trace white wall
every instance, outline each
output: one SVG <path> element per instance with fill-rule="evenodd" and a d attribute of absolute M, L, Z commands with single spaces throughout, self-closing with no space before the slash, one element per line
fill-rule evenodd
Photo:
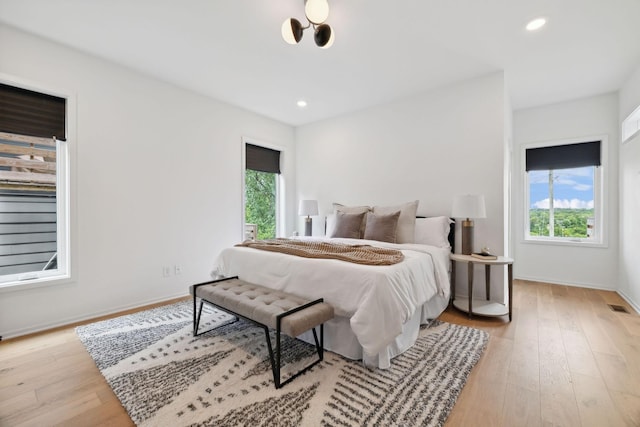
<path fill-rule="evenodd" d="M 293 213 L 295 204 L 294 131 L 291 127 L 149 78 L 122 67 L 4 26 L 0 26 L 0 75 L 74 95 L 77 108 L 76 126 L 71 131 L 72 159 L 72 280 L 66 283 L 34 289 L 0 291 L 0 335 L 8 337 L 142 304 L 187 294 L 189 284 L 208 279 L 215 258 L 221 249 L 236 243 L 242 238 L 241 229 L 241 137 L 246 136 L 283 147 L 286 151 L 283 169 L 288 191 L 287 209 Z M 183 267 L 181 275 L 162 278 L 163 265 Z M 297 219 L 290 214 L 286 229 L 291 232 Z"/>
<path fill-rule="evenodd" d="M 504 188 L 505 118 L 505 94 L 503 73 L 496 73 L 337 118 L 299 127 L 296 132 L 297 154 L 297 190 L 301 199 L 318 199 L 320 215 L 314 219 L 314 235 L 323 235 L 323 217 L 331 212 L 332 202 L 353 205 L 389 205 L 419 199 L 418 215 L 450 215 L 453 197 L 458 194 L 485 194 L 487 209 L 487 219 L 476 220 L 475 235 L 476 249 L 486 245 L 501 254 L 504 249 Z M 495 299 L 503 298 L 504 278 L 494 273 L 493 278 Z M 466 294 L 465 275 L 460 274 L 458 284 L 459 294 Z M 483 286 L 482 280 L 478 280 L 477 287 Z M 301 220 L 297 230 L 303 230 Z"/>
<path fill-rule="evenodd" d="M 512 176 L 513 160 L 513 111 L 508 93 L 508 85 L 506 80 L 505 83 L 504 133 L 505 137 L 504 152 L 504 167 L 503 171 L 504 175 L 503 189 L 504 195 L 504 215 L 505 219 L 504 224 L 504 253 L 509 256 L 513 256 L 513 249 L 514 245 L 513 234 L 511 232 L 513 221 L 513 213 L 511 199 L 513 180 Z"/>
<path fill-rule="evenodd" d="M 618 94 L 612 93 L 553 105 L 514 111 L 513 206 L 514 217 L 513 228 L 515 252 L 514 276 L 521 279 L 613 290 L 617 289 L 618 223 L 618 115 Z M 535 142 L 562 140 L 597 135 L 608 135 L 608 164 L 604 165 L 606 197 L 604 203 L 606 211 L 605 227 L 608 243 L 607 248 L 600 248 L 545 244 L 524 242 L 524 193 L 522 155 L 523 145 Z"/>
<path fill-rule="evenodd" d="M 620 147 L 620 232 L 619 293 L 640 313 L 640 227 L 638 223 L 640 216 L 640 135 L 637 134 L 633 139 L 628 141 Z M 620 123 L 636 108 L 640 105 L 640 67 L 638 67 L 621 89 L 619 106 L 620 116 Z"/>

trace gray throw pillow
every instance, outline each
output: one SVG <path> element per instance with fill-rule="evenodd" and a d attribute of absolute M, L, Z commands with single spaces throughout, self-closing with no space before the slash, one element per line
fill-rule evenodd
<path fill-rule="evenodd" d="M 357 213 L 366 213 L 372 210 L 369 206 L 348 206 L 333 202 L 334 213 L 341 212 L 352 214 Z M 363 238 L 366 219 L 362 221 L 359 238 Z"/>
<path fill-rule="evenodd" d="M 399 217 L 401 212 L 399 210 L 391 214 L 379 214 L 369 213 L 367 214 L 364 239 L 369 240 L 373 240 L 392 243 L 396 243 L 396 236 Z"/>
<path fill-rule="evenodd" d="M 336 211 L 335 226 L 330 237 L 335 238 L 349 238 L 360 239 L 360 231 L 361 225 L 365 216 L 365 212 L 359 213 L 348 213 Z"/>

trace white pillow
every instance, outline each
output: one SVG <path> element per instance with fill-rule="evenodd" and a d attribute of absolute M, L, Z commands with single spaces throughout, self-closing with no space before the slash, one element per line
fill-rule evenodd
<path fill-rule="evenodd" d="M 396 211 L 400 211 L 396 234 L 396 243 L 414 243 L 415 233 L 416 213 L 419 201 L 415 201 L 395 206 L 373 206 L 373 213 L 377 215 L 389 215 L 395 213 Z"/>
<path fill-rule="evenodd" d="M 422 218 L 417 218 L 415 224 L 415 243 L 424 244 L 444 248 L 450 248 L 448 237 L 450 229 L 450 225 L 453 221 L 449 217 L 443 216 L 438 217 Z"/>
<path fill-rule="evenodd" d="M 360 213 L 364 212 L 365 213 L 370 211 L 372 209 L 368 206 L 348 206 L 333 202 L 334 213 L 340 211 L 347 213 Z"/>
<path fill-rule="evenodd" d="M 335 228 L 336 218 L 336 213 L 333 213 L 326 216 L 325 235 L 325 236 L 330 237 L 333 233 Z"/>

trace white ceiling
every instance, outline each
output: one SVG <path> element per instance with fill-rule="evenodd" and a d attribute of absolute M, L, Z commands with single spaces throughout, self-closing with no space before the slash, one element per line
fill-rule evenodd
<path fill-rule="evenodd" d="M 302 0 L 0 0 L 0 21 L 124 65 L 160 79 L 295 126 L 346 113 L 491 72 L 505 70 L 507 88 L 514 110 L 617 90 L 640 62 L 640 0 L 330 0 L 329 22 L 336 34 L 335 44 L 325 51 L 316 47 L 309 29 L 298 46 L 287 45 L 280 36 L 281 23 L 288 17 L 304 18 Z M 523 28 L 530 19 L 540 16 L 548 17 L 548 25 L 538 32 L 528 33 Z M 296 101 L 303 98 L 309 103 L 305 109 L 297 108 Z"/>

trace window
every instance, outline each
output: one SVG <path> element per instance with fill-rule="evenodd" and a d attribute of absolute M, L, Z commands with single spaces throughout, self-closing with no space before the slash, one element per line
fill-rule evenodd
<path fill-rule="evenodd" d="M 66 99 L 0 83 L 0 287 L 62 278 L 68 275 L 69 259 L 68 255 L 67 184 Z"/>
<path fill-rule="evenodd" d="M 245 239 L 266 239 L 275 238 L 278 234 L 278 211 L 280 188 L 280 151 L 252 144 L 245 144 L 245 192 L 244 196 L 245 206 Z"/>
<path fill-rule="evenodd" d="M 622 143 L 627 142 L 640 132 L 640 105 L 622 122 Z"/>
<path fill-rule="evenodd" d="M 525 221 L 525 240 L 534 241 L 548 241 L 601 244 L 603 240 L 601 199 L 602 165 L 601 159 L 602 141 L 590 141 L 567 144 L 561 143 L 553 145 L 538 146 L 525 149 L 525 192 L 526 196 Z"/>

